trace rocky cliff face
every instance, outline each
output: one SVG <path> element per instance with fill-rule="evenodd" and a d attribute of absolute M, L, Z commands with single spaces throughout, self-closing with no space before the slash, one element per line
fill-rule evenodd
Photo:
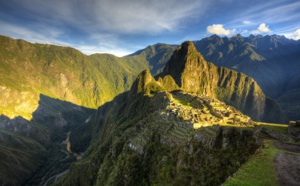
<path fill-rule="evenodd" d="M 299 118 L 299 105 L 299 99 L 295 98 L 299 96 L 299 76 L 300 42 L 277 35 L 256 36 L 242 37 L 241 35 L 237 35 L 230 38 L 213 35 L 213 36 L 194 42 L 197 49 L 204 56 L 206 60 L 213 62 L 216 66 L 221 66 L 236 70 L 245 74 L 253 78 L 259 85 L 267 96 L 276 100 L 287 114 L 290 120 L 293 120 Z"/>
<path fill-rule="evenodd" d="M 252 78 L 248 77 L 244 74 L 222 67 L 216 67 L 214 64 L 206 62 L 202 55 L 197 50 L 192 42 L 185 42 L 177 49 L 175 51 L 159 77 L 163 77 L 167 75 L 172 76 L 179 87 L 187 92 L 196 93 L 200 95 L 204 95 L 217 98 L 229 104 L 234 106 L 246 114 L 250 116 L 255 120 L 260 120 L 282 122 L 287 121 L 279 106 L 273 101 L 269 100 L 270 98 L 266 97 L 259 86 Z M 271 115 L 272 110 L 276 111 L 277 116 Z"/>

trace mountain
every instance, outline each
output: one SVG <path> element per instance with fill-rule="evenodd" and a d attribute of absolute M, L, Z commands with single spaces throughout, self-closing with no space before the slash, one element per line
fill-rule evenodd
<path fill-rule="evenodd" d="M 155 75 L 161 72 L 165 65 L 165 64 L 170 58 L 173 53 L 173 51 L 179 46 L 177 45 L 171 45 L 159 43 L 158 43 L 154 45 L 151 45 L 128 56 L 137 56 L 145 58 L 148 61 L 150 68 L 151 73 Z"/>
<path fill-rule="evenodd" d="M 215 35 L 195 42 L 197 48 L 204 56 L 206 60 L 211 61 L 218 66 L 224 66 L 242 72 L 256 80 L 266 95 L 278 101 L 281 106 L 288 114 L 290 119 L 295 119 L 300 118 L 299 112 L 297 111 L 300 100 L 295 97 L 299 97 L 300 77 L 298 71 L 299 71 L 300 57 L 300 42 L 288 39 L 283 36 L 274 35 L 270 36 L 256 36 L 242 37 L 241 35 L 237 35 L 230 38 L 226 37 L 222 38 Z"/>
<path fill-rule="evenodd" d="M 222 67 L 216 67 L 214 64 L 206 62 L 202 55 L 197 50 L 192 42 L 186 42 L 176 49 L 171 58 L 166 65 L 163 71 L 159 76 L 163 76 L 168 75 L 172 76 L 179 87 L 188 92 L 194 93 L 211 97 L 215 97 L 226 103 L 234 106 L 255 120 L 285 122 L 286 118 L 278 105 L 272 100 L 264 95 L 264 94 L 256 82 L 252 79 L 241 73 Z M 270 114 L 275 113 L 277 114 Z"/>
<path fill-rule="evenodd" d="M 13 185 L 35 185 L 49 183 L 56 179 L 57 174 L 68 168 L 71 162 L 76 161 L 89 145 L 92 138 L 98 130 L 99 126 L 94 124 L 101 118 L 97 113 L 98 107 L 105 108 L 110 101 L 130 88 L 137 75 L 143 70 L 149 68 L 147 60 L 136 57 L 126 57 L 120 58 L 107 54 L 96 54 L 87 56 L 72 48 L 43 44 L 34 44 L 21 40 L 16 40 L 0 35 L 0 92 L 1 96 L 0 103 L 0 152 L 2 170 L 0 176 L 0 184 Z"/>
<path fill-rule="evenodd" d="M 197 49 L 203 56 L 205 60 L 213 63 L 217 66 L 226 67 L 243 73 L 253 78 L 258 84 L 266 95 L 267 96 L 275 100 L 287 114 L 290 120 L 300 119 L 300 116 L 298 111 L 300 103 L 299 96 L 300 79 L 299 74 L 300 41 L 295 41 L 278 35 L 264 36 L 259 35 L 257 36 L 251 35 L 248 37 L 243 37 L 239 34 L 230 38 L 226 37 L 220 37 L 216 35 L 211 36 L 198 41 L 193 41 Z M 171 54 L 175 49 L 172 50 L 168 50 L 166 56 L 171 56 Z M 169 60 L 163 57 L 161 63 L 167 63 Z M 152 74 L 157 75 L 157 72 L 162 71 L 162 69 L 155 71 L 151 71 Z M 145 49 L 139 52 L 144 52 L 146 53 L 150 51 Z M 154 46 L 163 44 L 155 44 Z"/>
<path fill-rule="evenodd" d="M 253 129 L 255 123 L 248 115 L 257 120 L 275 121 L 285 121 L 284 115 L 274 101 L 265 96 L 254 80 L 244 74 L 222 67 L 218 67 L 205 61 L 192 42 L 185 42 L 173 53 L 162 72 L 154 78 L 148 69 L 148 65 L 157 66 L 155 55 L 168 56 L 174 46 L 169 47 L 159 44 L 151 50 L 152 56 L 142 51 L 134 55 L 121 58 L 105 54 L 84 55 L 72 48 L 30 43 L 24 41 L 1 37 L 1 71 L 3 75 L 1 90 L 3 94 L 1 111 L 11 117 L 0 115 L 0 124 L 0 166 L 7 168 L 0 174 L 0 183 L 7 185 L 160 185 L 220 185 L 231 175 L 235 173 L 256 151 L 262 145 L 260 136 L 265 135 Z M 168 58 L 163 57 L 159 64 Z M 291 139 L 285 135 L 282 139 Z"/>
<path fill-rule="evenodd" d="M 143 71 L 137 78 L 129 92 L 122 98 L 117 97 L 106 111 L 106 115 L 102 121 L 99 135 L 95 137 L 81 160 L 72 164 L 69 171 L 58 180 L 54 185 L 219 185 L 224 182 L 227 177 L 235 172 L 256 150 L 261 144 L 252 131 L 242 130 L 243 126 L 252 126 L 250 119 L 232 107 L 221 113 L 217 113 L 217 108 L 230 108 L 216 99 L 194 95 L 180 91 L 166 91 L 161 81 L 156 81 L 149 71 Z M 241 119 L 233 125 L 224 122 L 226 113 L 235 117 Z M 214 121 L 224 123 L 224 126 L 213 125 Z M 231 127 L 236 125 L 242 128 Z M 201 125 L 206 126 L 201 129 Z"/>
<path fill-rule="evenodd" d="M 276 108 L 276 103 L 266 97 L 253 79 L 229 69 L 216 66 L 205 61 L 192 42 L 186 42 L 176 49 L 161 74 L 154 78 L 148 70 L 141 72 L 137 77 L 132 86 L 130 91 L 118 96 L 105 109 L 99 108 L 103 112 L 99 132 L 93 139 L 89 148 L 85 151 L 83 159 L 72 164 L 69 171 L 58 180 L 54 185 L 220 185 L 231 175 L 262 145 L 259 133 L 252 130 L 254 123 L 250 118 L 233 107 L 226 104 L 217 98 L 223 99 L 228 102 L 235 101 L 237 106 L 241 107 L 244 112 L 248 112 L 255 117 L 270 118 L 269 112 L 274 112 L 272 116 L 278 120 L 282 113 L 278 110 L 267 110 Z"/>
<path fill-rule="evenodd" d="M 10 117 L 21 116 L 27 119 L 32 118 L 32 113 L 37 108 L 40 94 L 66 101 L 89 108 L 96 108 L 111 100 L 117 95 L 129 89 L 132 83 L 135 79 L 138 73 L 145 69 L 149 69 L 147 61 L 136 57 L 126 57 L 120 58 L 107 54 L 96 54 L 87 56 L 72 48 L 56 46 L 44 44 L 34 44 L 21 40 L 14 40 L 8 37 L 0 36 L 0 72 L 1 76 L 0 87 L 0 93 L 3 97 L 0 100 L 0 113 Z"/>
<path fill-rule="evenodd" d="M 288 39 L 283 36 L 274 35 L 270 36 L 255 36 L 251 35 L 248 37 L 243 37 L 240 35 L 236 35 L 231 38 L 224 37 L 224 38 L 215 35 L 195 42 L 197 49 L 204 55 L 206 60 L 214 62 L 218 66 L 222 66 L 234 69 L 240 72 L 242 72 L 252 77 L 262 86 L 265 93 L 271 97 L 274 98 L 278 97 L 284 91 L 287 80 L 291 79 L 289 72 L 294 71 L 295 66 L 298 62 L 299 52 L 300 47 L 299 42 Z"/>
<path fill-rule="evenodd" d="M 64 101 L 48 97 L 44 95 L 40 95 L 39 100 L 38 107 L 33 113 L 33 118 L 29 121 L 19 116 L 11 119 L 3 115 L 0 116 L 0 164 L 1 170 L 0 179 L 0 183 L 4 185 L 35 185 L 44 184 L 50 181 L 52 177 L 61 171 L 65 171 L 80 155 L 88 146 L 93 133 L 89 132 L 89 136 L 81 129 L 84 127 L 86 131 L 95 129 L 92 123 L 96 110 L 86 108 Z M 71 147 L 76 145 L 76 148 Z"/>

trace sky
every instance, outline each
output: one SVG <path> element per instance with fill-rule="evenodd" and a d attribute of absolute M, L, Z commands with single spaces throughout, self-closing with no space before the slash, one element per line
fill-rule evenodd
<path fill-rule="evenodd" d="M 291 39 L 300 40 L 300 0 L 0 0 L 0 34 L 17 39 L 23 39 L 33 43 L 45 43 L 73 47 L 88 55 L 95 53 L 109 53 L 118 56 L 123 56 L 157 43 L 180 44 L 187 40 L 200 40 L 213 34 L 230 37 L 236 34 L 247 36 L 251 34 L 270 35 L 274 34 L 283 35 Z"/>

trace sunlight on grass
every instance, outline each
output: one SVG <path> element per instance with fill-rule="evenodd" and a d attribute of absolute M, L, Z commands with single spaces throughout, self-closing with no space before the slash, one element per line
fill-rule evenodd
<path fill-rule="evenodd" d="M 181 99 L 176 98 L 175 100 L 175 98 L 173 99 L 174 103 L 183 105 L 184 106 L 187 108 L 192 108 L 192 107 L 189 102 Z"/>
<path fill-rule="evenodd" d="M 288 132 L 288 126 L 287 124 L 283 124 L 269 123 L 258 123 L 258 125 L 260 125 L 262 127 L 276 131 L 282 133 L 287 134 Z"/>
<path fill-rule="evenodd" d="M 226 186 L 232 186 L 247 185 L 251 186 L 256 185 L 254 186 L 263 185 L 270 185 L 275 186 L 279 185 L 278 179 L 276 175 L 275 165 L 274 165 L 273 161 L 276 155 L 280 150 L 277 149 L 271 142 L 266 140 L 264 143 L 265 148 L 259 150 L 256 155 L 255 155 L 245 164 L 240 168 L 236 174 L 232 179 L 228 180 L 223 184 Z"/>

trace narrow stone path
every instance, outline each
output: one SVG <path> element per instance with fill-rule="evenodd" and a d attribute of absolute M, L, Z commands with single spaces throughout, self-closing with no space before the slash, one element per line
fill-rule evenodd
<path fill-rule="evenodd" d="M 274 143 L 277 148 L 281 150 L 288 151 L 286 152 L 282 152 L 277 154 L 274 160 L 276 171 L 279 181 L 280 185 L 285 186 L 285 185 L 294 186 L 300 186 L 300 145 L 294 144 L 290 144 L 282 142 L 276 141 Z"/>

